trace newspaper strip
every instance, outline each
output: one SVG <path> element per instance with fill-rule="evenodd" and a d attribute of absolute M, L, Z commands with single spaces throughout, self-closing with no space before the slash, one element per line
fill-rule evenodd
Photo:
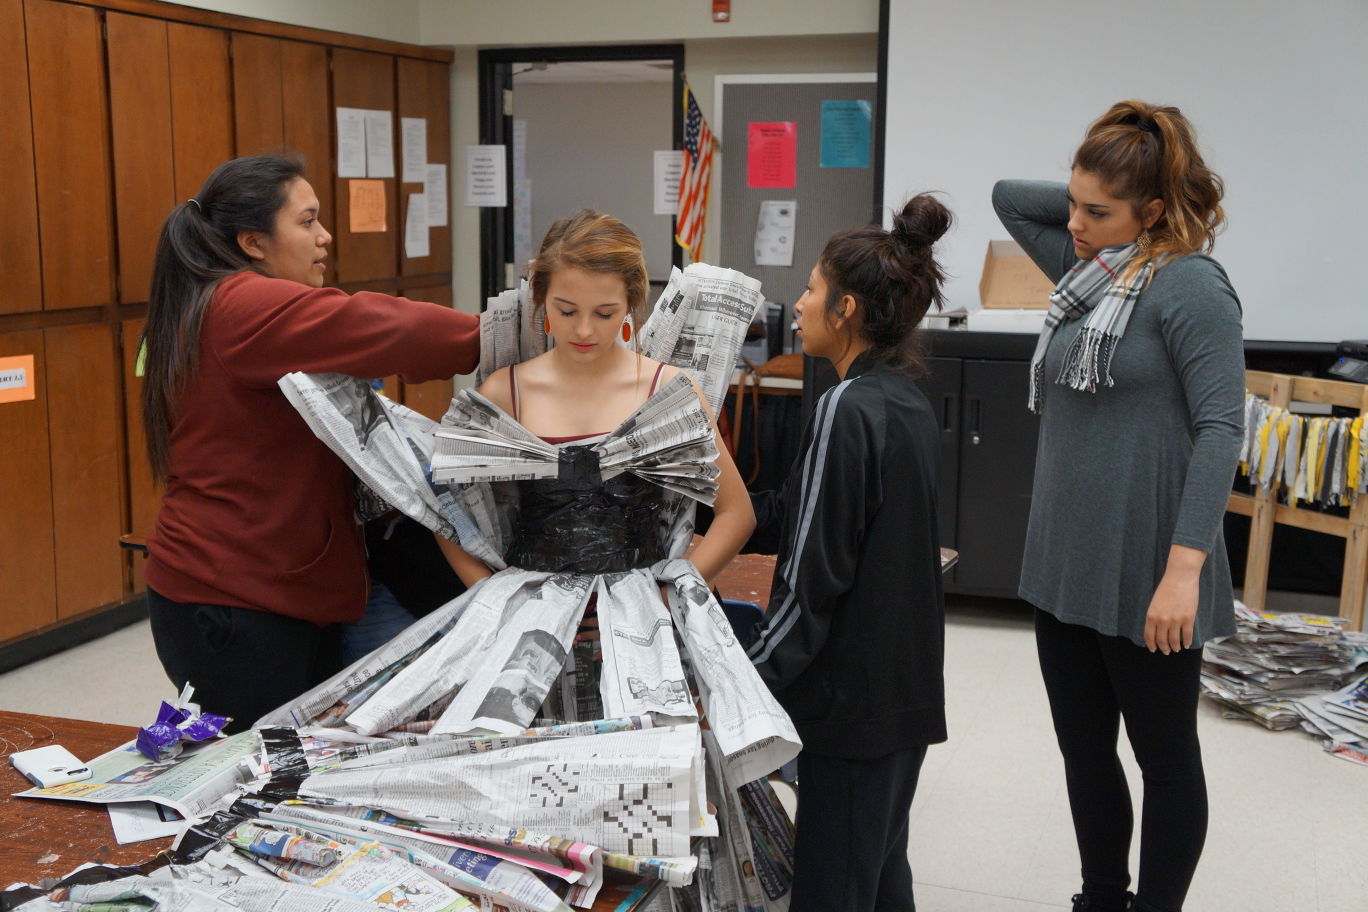
<path fill-rule="evenodd" d="M 532 912 L 569 912 L 568 906 L 529 869 L 519 863 L 480 849 L 436 837 L 422 836 L 380 823 L 343 818 L 304 809 L 304 813 L 291 814 L 273 812 L 261 816 L 261 821 L 276 832 L 302 839 L 324 839 L 356 848 L 375 843 L 402 856 L 448 886 L 463 893 L 486 897 L 505 905 L 515 904 Z"/>
<path fill-rule="evenodd" d="M 322 719 L 331 719 L 334 725 L 365 699 L 368 691 L 386 683 L 436 644 L 444 641 L 444 637 L 462 617 L 468 604 L 477 597 L 489 580 L 482 580 L 452 601 L 419 619 L 388 642 L 294 700 L 257 720 L 255 727 L 287 726 L 299 728 Z"/>
<path fill-rule="evenodd" d="M 737 271 L 695 262 L 681 272 L 675 268 L 640 336 L 642 350 L 648 357 L 686 369 L 694 374 L 714 414 L 720 411 L 732 378 L 735 363 L 747 330 L 764 301 L 760 282 Z"/>
<path fill-rule="evenodd" d="M 393 728 L 442 696 L 457 691 L 472 673 L 489 664 L 475 660 L 494 647 L 504 627 L 513 623 L 513 618 L 523 611 L 534 616 L 543 611 L 555 613 L 570 610 L 582 615 L 592 577 L 541 574 L 510 568 L 484 580 L 479 587 L 468 592 L 463 613 L 451 630 L 429 649 L 392 678 L 346 720 L 356 731 L 370 735 Z M 516 729 L 527 728 L 525 722 Z"/>
<path fill-rule="evenodd" d="M 689 853 L 688 813 L 699 734 L 698 725 L 688 724 L 516 747 L 490 754 L 418 762 L 375 770 L 336 770 L 312 775 L 301 784 L 300 795 L 366 805 L 419 821 L 476 819 L 522 825 L 626 854 L 656 856 L 683 856 Z"/>
<path fill-rule="evenodd" d="M 443 537 L 460 542 L 464 549 L 495 567 L 502 567 L 501 551 L 485 542 L 489 531 L 478 526 L 461 504 L 456 492 L 434 490 L 428 476 L 428 464 L 433 448 L 431 436 L 437 425 L 414 411 L 383 398 L 363 380 L 338 374 L 307 374 L 295 372 L 286 375 L 277 382 L 280 389 L 317 436 L 347 464 L 368 492 L 388 507 L 393 507 Z"/>
<path fill-rule="evenodd" d="M 171 808 L 186 818 L 197 818 L 205 814 L 247 779 L 248 769 L 244 762 L 259 749 L 256 732 L 248 731 L 230 737 L 202 743 L 186 749 L 174 760 L 150 761 L 137 750 L 135 743 L 131 741 L 90 761 L 91 775 L 89 779 L 46 788 L 34 788 L 19 792 L 16 796 L 106 804 L 148 801 Z"/>
<path fill-rule="evenodd" d="M 761 778 L 796 757 L 802 744 L 789 718 L 749 663 L 722 609 L 690 561 L 676 559 L 662 562 L 654 568 L 656 578 L 669 584 L 670 608 L 698 686 L 709 726 L 724 754 L 724 768 L 730 781 L 740 784 Z"/>

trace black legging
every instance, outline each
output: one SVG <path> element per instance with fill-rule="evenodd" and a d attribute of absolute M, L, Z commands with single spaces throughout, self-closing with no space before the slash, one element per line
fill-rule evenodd
<path fill-rule="evenodd" d="M 1064 759 L 1068 792 L 1080 855 L 1085 893 L 1119 894 L 1130 884 L 1128 857 L 1133 824 L 1131 799 L 1117 749 L 1119 724 L 1122 716 L 1144 783 L 1137 907 L 1162 912 L 1180 912 L 1203 847 L 1207 827 L 1208 803 L 1196 723 L 1201 657 L 1200 647 L 1171 654 L 1153 653 L 1123 637 L 1106 636 L 1084 626 L 1063 623 L 1046 612 L 1035 611 L 1038 654 L 1058 741 Z"/>
<path fill-rule="evenodd" d="M 331 676 L 341 668 L 340 629 L 336 623 L 323 628 L 302 620 L 245 608 L 173 602 L 150 588 L 147 593 L 151 627 L 158 656 L 168 677 L 178 690 L 188 682 L 195 686 L 194 700 L 205 711 L 229 716 L 233 719 L 224 732 L 234 733 L 249 729 L 257 719 Z"/>

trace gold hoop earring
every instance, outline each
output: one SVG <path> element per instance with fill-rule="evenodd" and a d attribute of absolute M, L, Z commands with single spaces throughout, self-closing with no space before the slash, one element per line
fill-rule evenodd
<path fill-rule="evenodd" d="M 1151 236 L 1148 229 L 1144 229 L 1137 238 L 1135 242 L 1141 255 L 1148 253 L 1152 240 Z"/>

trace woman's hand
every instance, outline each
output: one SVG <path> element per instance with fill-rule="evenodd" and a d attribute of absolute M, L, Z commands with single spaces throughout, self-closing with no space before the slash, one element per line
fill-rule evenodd
<path fill-rule="evenodd" d="M 1191 647 L 1196 614 L 1198 606 L 1200 570 L 1206 558 L 1206 552 L 1176 544 L 1171 546 L 1165 573 L 1152 597 L 1147 614 L 1144 634 L 1146 646 L 1151 652 L 1159 651 L 1166 655 Z"/>

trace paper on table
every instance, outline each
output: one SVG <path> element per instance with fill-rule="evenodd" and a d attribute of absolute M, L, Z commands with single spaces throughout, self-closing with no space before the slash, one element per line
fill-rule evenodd
<path fill-rule="evenodd" d="M 678 194 L 683 165 L 683 150 L 654 150 L 653 157 L 654 214 L 675 215 L 678 208 Z"/>
<path fill-rule="evenodd" d="M 409 198 L 405 226 L 405 248 L 406 256 L 412 259 L 430 256 L 429 231 L 427 216 L 427 205 L 424 193 L 410 193 Z"/>
<path fill-rule="evenodd" d="M 117 842 L 121 845 L 178 834 L 186 826 L 186 820 L 173 809 L 149 801 L 124 804 L 111 804 L 108 808 L 111 825 Z"/>
<path fill-rule="evenodd" d="M 755 265 L 793 266 L 793 259 L 797 200 L 776 201 L 767 200 L 761 202 L 755 237 Z"/>
<path fill-rule="evenodd" d="M 382 232 L 387 231 L 385 186 L 382 180 L 358 180 L 354 179 L 349 182 L 349 228 L 352 233 Z"/>
<path fill-rule="evenodd" d="M 429 227 L 442 227 L 448 224 L 447 164 L 431 164 L 426 165 L 425 194 L 427 209 L 427 220 Z"/>
<path fill-rule="evenodd" d="M 427 180 L 426 137 L 426 118 L 401 118 L 403 165 L 402 182 L 407 183 L 422 183 Z"/>
<path fill-rule="evenodd" d="M 392 112 L 385 110 L 365 110 L 366 151 L 366 176 L 373 178 L 395 178 L 392 118 Z"/>
<path fill-rule="evenodd" d="M 356 108 L 336 107 L 338 178 L 366 178 L 366 152 L 365 111 Z"/>

